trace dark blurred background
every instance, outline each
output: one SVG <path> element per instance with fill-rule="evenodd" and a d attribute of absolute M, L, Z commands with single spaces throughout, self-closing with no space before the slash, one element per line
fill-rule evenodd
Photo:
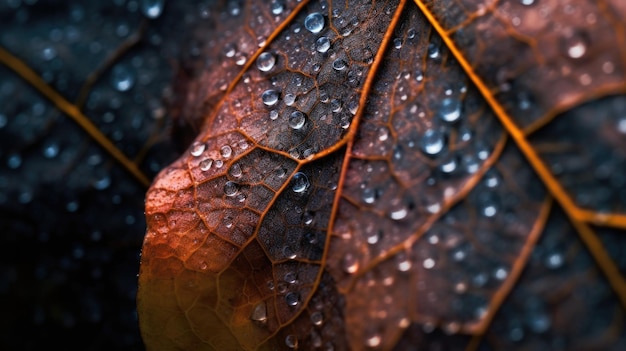
<path fill-rule="evenodd" d="M 0 350 L 37 350 L 45 348 L 64 350 L 142 350 L 143 346 L 139 333 L 135 301 L 141 245 L 145 229 L 143 208 L 146 186 L 133 177 L 79 126 L 12 69 L 0 63 Z M 172 119 L 168 112 L 175 95 L 172 85 L 186 30 L 206 14 L 207 1 L 119 0 L 84 1 L 78 0 L 0 0 L 0 45 L 21 59 L 67 100 L 76 104 L 93 123 L 150 178 L 176 157 L 178 148 L 173 145 Z"/>

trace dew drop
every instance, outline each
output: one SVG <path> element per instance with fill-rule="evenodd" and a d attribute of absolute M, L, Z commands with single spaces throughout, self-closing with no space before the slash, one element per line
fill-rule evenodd
<path fill-rule="evenodd" d="M 423 267 L 426 269 L 432 269 L 435 265 L 435 260 L 431 258 L 426 258 L 422 263 Z"/>
<path fill-rule="evenodd" d="M 195 157 L 197 157 L 201 155 L 205 150 L 206 146 L 204 143 L 200 142 L 194 142 L 192 145 L 190 152 L 191 155 Z"/>
<path fill-rule="evenodd" d="M 319 311 L 315 311 L 317 312 L 313 312 L 310 316 L 310 319 L 314 326 L 321 326 L 323 322 L 323 316 L 322 312 Z"/>
<path fill-rule="evenodd" d="M 213 159 L 209 158 L 206 159 L 200 162 L 199 166 L 202 172 L 203 171 L 208 171 L 211 167 L 213 163 Z"/>
<path fill-rule="evenodd" d="M 395 38 L 393 41 L 394 47 L 395 49 L 399 49 L 401 48 L 403 43 L 402 44 L 402 39 L 400 38 Z"/>
<path fill-rule="evenodd" d="M 401 257 L 397 265 L 398 270 L 402 272 L 407 272 L 411 269 L 412 265 L 411 261 L 407 258 L 405 257 Z"/>
<path fill-rule="evenodd" d="M 286 258 L 291 259 L 295 259 L 297 256 L 295 251 L 289 246 L 285 246 L 283 249 L 283 253 Z"/>
<path fill-rule="evenodd" d="M 289 284 L 295 284 L 297 280 L 297 277 L 295 272 L 287 272 L 284 276 L 284 281 L 288 283 Z"/>
<path fill-rule="evenodd" d="M 378 140 L 380 141 L 384 141 L 388 139 L 389 135 L 389 130 L 387 127 L 383 126 L 378 129 Z"/>
<path fill-rule="evenodd" d="M 221 156 L 225 158 L 227 158 L 231 156 L 232 152 L 232 148 L 228 145 L 225 145 L 221 147 L 220 152 Z"/>
<path fill-rule="evenodd" d="M 114 88 L 120 92 L 124 92 L 129 90 L 133 87 L 135 80 L 133 73 L 126 66 L 120 65 L 116 65 L 118 66 L 113 67 L 111 75 L 111 82 Z"/>
<path fill-rule="evenodd" d="M 285 345 L 290 348 L 292 349 L 296 349 L 298 346 L 298 340 L 296 336 L 290 334 L 285 337 Z"/>
<path fill-rule="evenodd" d="M 255 306 L 251 313 L 250 318 L 253 321 L 261 323 L 266 323 L 267 321 L 267 309 L 266 304 L 265 302 L 261 302 Z"/>
<path fill-rule="evenodd" d="M 508 274 L 508 272 L 504 267 L 500 267 L 494 271 L 494 277 L 499 280 L 503 280 L 507 278 Z"/>
<path fill-rule="evenodd" d="M 336 99 L 332 99 L 330 104 L 331 108 L 331 111 L 336 113 L 341 111 L 342 109 L 342 104 L 340 100 Z"/>
<path fill-rule="evenodd" d="M 285 95 L 284 98 L 285 105 L 290 106 L 291 106 L 295 103 L 296 97 L 295 95 L 289 93 Z"/>
<path fill-rule="evenodd" d="M 573 59 L 577 59 L 582 58 L 585 54 L 587 50 L 588 44 L 588 40 L 583 32 L 577 31 L 569 36 L 563 38 L 562 44 L 567 56 Z"/>
<path fill-rule="evenodd" d="M 307 189 L 310 185 L 308 178 L 305 174 L 301 172 L 297 172 L 293 177 L 292 182 L 292 190 L 296 193 L 302 193 L 307 190 Z"/>
<path fill-rule="evenodd" d="M 284 8 L 282 1 L 278 0 L 272 0 L 271 5 L 271 10 L 274 15 L 279 15 L 283 12 Z"/>
<path fill-rule="evenodd" d="M 535 0 L 520 0 L 520 2 L 522 5 L 529 6 L 534 4 Z"/>
<path fill-rule="evenodd" d="M 276 104 L 277 103 L 279 98 L 279 94 L 278 91 L 270 89 L 263 92 L 261 98 L 264 104 L 268 106 L 272 106 Z"/>
<path fill-rule="evenodd" d="M 288 122 L 290 127 L 297 130 L 301 129 L 305 124 L 306 120 L 306 118 L 305 114 L 300 111 L 294 111 L 290 116 Z"/>
<path fill-rule="evenodd" d="M 318 38 L 316 42 L 316 50 L 321 53 L 324 53 L 328 51 L 331 45 L 330 41 L 328 37 L 323 36 L 319 38 Z"/>
<path fill-rule="evenodd" d="M 394 220 L 401 220 L 407 217 L 408 213 L 407 209 L 403 207 L 390 212 L 390 218 Z"/>
<path fill-rule="evenodd" d="M 563 265 L 564 261 L 563 255 L 557 252 L 558 253 L 553 253 L 549 255 L 546 259 L 546 266 L 551 269 L 557 269 L 561 267 Z"/>
<path fill-rule="evenodd" d="M 349 274 L 353 274 L 357 272 L 359 268 L 359 262 L 357 258 L 357 257 L 350 253 L 347 253 L 344 257 L 342 263 L 342 267 L 345 272 Z"/>
<path fill-rule="evenodd" d="M 232 165 L 229 170 L 230 175 L 235 178 L 238 178 L 242 176 L 242 171 L 241 166 L 237 163 L 236 163 Z"/>
<path fill-rule="evenodd" d="M 279 115 L 277 111 L 275 110 L 271 110 L 269 116 L 271 120 L 275 120 L 277 119 Z"/>
<path fill-rule="evenodd" d="M 294 307 L 298 305 L 300 301 L 300 296 L 298 293 L 294 292 L 290 292 L 285 295 L 285 300 L 288 306 Z"/>
<path fill-rule="evenodd" d="M 335 70 L 340 71 L 345 69 L 347 65 L 347 63 L 342 59 L 336 59 L 333 63 L 332 65 Z"/>
<path fill-rule="evenodd" d="M 141 5 L 141 10 L 144 15 L 149 18 L 153 19 L 158 18 L 161 14 L 163 10 L 164 4 L 164 0 L 142 0 Z"/>
<path fill-rule="evenodd" d="M 366 346 L 370 347 L 371 348 L 375 348 L 381 345 L 382 339 L 381 335 L 377 334 L 374 334 L 366 338 L 365 342 Z"/>
<path fill-rule="evenodd" d="M 365 203 L 370 204 L 374 203 L 376 198 L 376 193 L 374 189 L 370 188 L 364 188 L 362 192 L 362 198 Z"/>
<path fill-rule="evenodd" d="M 440 165 L 441 172 L 448 173 L 448 174 L 454 172 L 457 168 L 458 164 L 457 163 L 457 159 L 455 156 L 451 155 L 444 159 Z"/>
<path fill-rule="evenodd" d="M 44 157 L 51 159 L 56 157 L 59 153 L 60 149 L 59 145 L 56 143 L 50 143 L 44 146 L 43 153 Z"/>
<path fill-rule="evenodd" d="M 305 28 L 312 33 L 315 34 L 319 33 L 324 27 L 325 23 L 324 16 L 317 12 L 309 14 L 306 18 L 305 17 L 304 24 Z"/>
<path fill-rule="evenodd" d="M 461 114 L 461 103 L 458 99 L 452 98 L 446 98 L 441 101 L 439 111 L 439 115 L 442 120 L 448 122 L 456 122 L 460 118 Z"/>
<path fill-rule="evenodd" d="M 440 130 L 428 129 L 424 134 L 421 140 L 421 147 L 424 152 L 429 155 L 436 155 L 440 153 L 444 149 L 445 145 L 444 135 Z"/>
<path fill-rule="evenodd" d="M 273 54 L 266 52 L 262 52 L 258 57 L 256 61 L 257 67 L 260 71 L 266 72 L 271 70 L 274 66 L 276 61 L 275 57 Z"/>
<path fill-rule="evenodd" d="M 438 45 L 434 43 L 430 43 L 428 46 L 427 51 L 428 56 L 433 59 L 434 59 L 438 58 L 440 54 L 440 50 Z"/>
<path fill-rule="evenodd" d="M 227 196 L 231 197 L 235 196 L 238 192 L 239 190 L 239 186 L 235 183 L 231 181 L 227 181 L 225 185 L 224 186 L 224 194 Z"/>
<path fill-rule="evenodd" d="M 11 169 L 16 169 L 20 167 L 22 163 L 22 156 L 16 153 L 12 153 L 14 154 L 9 154 L 7 160 L 7 166 Z"/>
<path fill-rule="evenodd" d="M 348 104 L 348 108 L 349 112 L 353 115 L 356 115 L 358 111 L 359 107 L 359 102 L 357 101 L 350 101 Z"/>

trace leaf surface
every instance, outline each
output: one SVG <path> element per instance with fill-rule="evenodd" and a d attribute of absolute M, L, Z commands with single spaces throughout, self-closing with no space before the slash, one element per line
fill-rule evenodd
<path fill-rule="evenodd" d="M 615 43 L 624 42 L 626 10 L 618 1 L 587 2 L 551 1 L 439 1 L 252 3 L 217 4 L 202 28 L 222 34 L 208 39 L 201 29 L 199 56 L 211 63 L 210 67 L 187 71 L 182 114 L 202 127 L 187 152 L 157 177 L 145 200 L 148 228 L 143 249 L 138 300 L 143 337 L 148 349 L 407 349 L 423 346 L 459 349 L 549 348 L 560 341 L 566 349 L 608 347 L 617 348 L 625 343 L 622 323 L 626 298 L 623 258 L 604 243 L 615 240 L 623 244 L 626 195 L 621 169 L 626 169 L 624 49 Z M 183 61 L 191 68 L 201 60 L 189 57 Z"/>

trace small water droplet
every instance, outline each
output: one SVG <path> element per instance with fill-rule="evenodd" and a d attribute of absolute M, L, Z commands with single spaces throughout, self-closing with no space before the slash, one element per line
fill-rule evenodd
<path fill-rule="evenodd" d="M 573 59 L 578 59 L 583 57 L 586 53 L 589 42 L 584 32 L 579 31 L 575 31 L 570 35 L 562 38 L 562 44 L 567 56 Z"/>
<path fill-rule="evenodd" d="M 461 104 L 460 100 L 453 98 L 446 98 L 441 101 L 439 108 L 438 114 L 443 121 L 450 122 L 456 122 L 461 116 Z"/>
<path fill-rule="evenodd" d="M 269 116 L 271 120 L 275 120 L 277 119 L 279 115 L 277 111 L 275 110 L 271 110 Z"/>
<path fill-rule="evenodd" d="M 332 65 L 335 70 L 339 71 L 343 70 L 347 67 L 347 63 L 342 59 L 336 59 L 333 63 Z"/>
<path fill-rule="evenodd" d="M 264 104 L 268 106 L 272 106 L 276 104 L 277 103 L 279 98 L 279 94 L 278 91 L 270 89 L 263 92 L 261 98 Z"/>
<path fill-rule="evenodd" d="M 45 144 L 43 151 L 43 152 L 44 157 L 51 159 L 56 157 L 59 153 L 60 149 L 59 145 L 56 143 L 50 143 L 46 145 Z"/>
<path fill-rule="evenodd" d="M 261 302 L 255 306 L 251 313 L 250 318 L 253 321 L 261 323 L 266 323 L 267 321 L 267 309 L 266 304 L 265 302 Z"/>
<path fill-rule="evenodd" d="M 350 101 L 348 104 L 348 108 L 349 112 L 353 115 L 356 115 L 358 111 L 359 107 L 359 102 L 357 101 Z"/>
<path fill-rule="evenodd" d="M 191 155 L 195 157 L 197 157 L 201 155 L 205 150 L 206 146 L 205 143 L 199 142 L 194 142 L 192 145 L 190 152 Z"/>
<path fill-rule="evenodd" d="M 389 130 L 387 127 L 383 126 L 378 129 L 378 140 L 380 141 L 384 141 L 388 139 L 389 135 Z"/>
<path fill-rule="evenodd" d="M 503 267 L 498 267 L 494 272 L 494 278 L 499 279 L 497 280 L 502 280 L 506 279 L 508 275 L 508 271 Z"/>
<path fill-rule="evenodd" d="M 297 276 L 295 272 L 291 271 L 289 272 L 287 272 L 284 276 L 284 281 L 289 284 L 295 284 L 297 280 Z"/>
<path fill-rule="evenodd" d="M 370 204 L 374 203 L 376 198 L 376 193 L 374 189 L 372 188 L 364 188 L 362 192 L 362 198 L 365 203 Z"/>
<path fill-rule="evenodd" d="M 297 193 L 301 193 L 307 190 L 307 189 L 310 185 L 308 178 L 305 174 L 301 172 L 298 172 L 293 176 L 292 181 L 292 190 Z"/>
<path fill-rule="evenodd" d="M 342 266 L 344 271 L 349 274 L 352 274 L 357 272 L 359 268 L 359 262 L 358 258 L 354 255 L 350 253 L 347 253 L 344 257 L 342 262 Z"/>
<path fill-rule="evenodd" d="M 238 192 L 239 191 L 239 187 L 236 183 L 228 180 L 224 186 L 224 194 L 227 196 L 231 197 L 235 196 Z"/>
<path fill-rule="evenodd" d="M 225 45 L 224 50 L 224 54 L 226 57 L 231 58 L 235 56 L 236 52 L 236 47 L 234 43 L 229 43 Z"/>
<path fill-rule="evenodd" d="M 290 127 L 297 130 L 302 128 L 305 124 L 306 120 L 306 115 L 300 111 L 294 111 L 290 116 L 288 122 Z"/>
<path fill-rule="evenodd" d="M 230 167 L 229 172 L 229 173 L 232 177 L 237 178 L 241 177 L 242 175 L 242 171 L 241 166 L 237 163 L 235 163 Z"/>
<path fill-rule="evenodd" d="M 284 8 L 284 6 L 282 0 L 272 0 L 271 5 L 271 10 L 274 15 L 279 15 L 283 12 Z"/>
<path fill-rule="evenodd" d="M 310 316 L 310 319 L 314 326 L 321 326 L 323 323 L 323 316 L 322 312 L 318 311 L 314 311 Z"/>
<path fill-rule="evenodd" d="M 435 265 L 435 260 L 431 258 L 427 258 L 423 260 L 422 264 L 425 269 L 432 269 Z"/>
<path fill-rule="evenodd" d="M 430 43 L 428 46 L 427 51 L 428 56 L 433 59 L 435 59 L 439 57 L 440 53 L 439 45 L 438 45 L 434 43 Z"/>
<path fill-rule="evenodd" d="M 141 10 L 144 15 L 149 18 L 153 19 L 158 18 L 161 14 L 163 10 L 164 4 L 164 0 L 142 0 L 141 5 Z"/>
<path fill-rule="evenodd" d="M 300 301 L 300 296 L 298 293 L 294 292 L 290 292 L 285 295 L 285 300 L 288 306 L 294 307 L 298 305 Z"/>
<path fill-rule="evenodd" d="M 445 144 L 444 134 L 441 131 L 433 129 L 428 129 L 424 134 L 421 140 L 421 147 L 424 152 L 429 155 L 436 155 L 443 151 Z"/>
<path fill-rule="evenodd" d="M 390 218 L 394 220 L 401 220 L 407 217 L 408 213 L 408 211 L 406 208 L 402 207 L 395 210 L 390 213 Z"/>
<path fill-rule="evenodd" d="M 120 92 L 124 92 L 129 90 L 133 87 L 135 80 L 134 76 L 130 69 L 125 66 L 121 65 L 116 65 L 118 66 L 113 67 L 111 74 L 111 82 L 114 88 Z"/>
<path fill-rule="evenodd" d="M 529 6 L 534 4 L 535 2 L 535 0 L 520 0 L 520 2 L 522 5 Z"/>
<path fill-rule="evenodd" d="M 322 14 L 316 12 L 310 14 L 305 18 L 304 23 L 305 28 L 312 33 L 315 34 L 319 33 L 323 29 L 325 24 L 325 20 Z"/>
<path fill-rule="evenodd" d="M 256 61 L 257 67 L 260 71 L 267 72 L 271 70 L 274 67 L 276 60 L 274 55 L 268 52 L 262 52 L 258 57 Z"/>
<path fill-rule="evenodd" d="M 202 172 L 203 171 L 208 171 L 211 167 L 213 163 L 213 159 L 209 158 L 207 158 L 200 162 L 199 166 Z"/>
<path fill-rule="evenodd" d="M 342 104 L 340 100 L 336 99 L 332 99 L 330 103 L 331 109 L 331 111 L 336 113 L 341 111 L 342 109 Z"/>
<path fill-rule="evenodd" d="M 396 38 L 393 40 L 394 48 L 396 49 L 400 49 L 402 47 L 403 41 L 402 43 L 402 38 Z"/>
<path fill-rule="evenodd" d="M 223 166 L 224 162 L 220 159 L 216 159 L 214 162 L 215 167 L 217 168 L 221 168 Z"/>
<path fill-rule="evenodd" d="M 232 148 L 228 145 L 225 145 L 220 148 L 220 153 L 223 158 L 227 158 L 231 156 L 232 152 Z"/>
<path fill-rule="evenodd" d="M 369 348 L 374 348 L 379 347 L 382 341 L 382 338 L 380 334 L 375 333 L 366 338 L 365 342 L 366 346 L 371 347 Z"/>
<path fill-rule="evenodd" d="M 292 349 L 296 349 L 298 346 L 298 338 L 294 335 L 290 335 L 292 334 L 285 336 L 285 345 L 290 348 Z"/>
<path fill-rule="evenodd" d="M 286 258 L 291 259 L 295 259 L 297 256 L 295 251 L 289 246 L 285 246 L 283 249 L 283 253 Z"/>
<path fill-rule="evenodd" d="M 564 261 L 563 255 L 560 253 L 556 252 L 549 255 L 546 259 L 546 266 L 551 269 L 557 269 L 561 267 L 563 265 Z"/>
<path fill-rule="evenodd" d="M 321 53 L 324 53 L 328 51 L 331 45 L 330 41 L 328 37 L 323 36 L 319 38 L 318 38 L 316 42 L 316 50 Z"/>

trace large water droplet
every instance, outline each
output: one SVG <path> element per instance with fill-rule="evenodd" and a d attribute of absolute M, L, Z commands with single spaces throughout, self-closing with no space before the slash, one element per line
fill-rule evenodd
<path fill-rule="evenodd" d="M 424 152 L 429 155 L 436 155 L 440 153 L 444 149 L 445 145 L 444 135 L 441 131 L 433 129 L 428 129 L 424 134 L 421 141 L 421 147 Z"/>
<path fill-rule="evenodd" d="M 241 177 L 242 175 L 242 170 L 240 165 L 238 164 L 240 163 L 235 163 L 230 167 L 229 172 L 229 173 L 232 177 L 237 178 Z"/>
<path fill-rule="evenodd" d="M 316 50 L 321 53 L 323 53 L 327 52 L 330 47 L 331 44 L 329 38 L 324 36 L 321 37 L 316 40 Z"/>
<path fill-rule="evenodd" d="M 304 22 L 304 27 L 312 33 L 316 34 L 318 33 L 324 28 L 325 22 L 323 15 L 317 12 L 309 14 L 305 19 Z"/>
<path fill-rule="evenodd" d="M 296 97 L 294 94 L 289 93 L 285 95 L 284 98 L 285 105 L 290 106 L 291 106 L 295 103 Z"/>
<path fill-rule="evenodd" d="M 283 12 L 284 8 L 284 6 L 282 0 L 272 0 L 271 5 L 271 10 L 274 15 L 279 15 Z"/>
<path fill-rule="evenodd" d="M 263 92 L 261 98 L 264 104 L 268 106 L 270 106 L 274 105 L 278 102 L 279 96 L 279 95 L 278 91 L 270 89 Z"/>
<path fill-rule="evenodd" d="M 231 156 L 232 152 L 232 148 L 228 145 L 225 145 L 221 147 L 220 151 L 221 155 L 223 158 L 227 158 Z"/>
<path fill-rule="evenodd" d="M 313 312 L 310 316 L 310 319 L 313 325 L 317 326 L 321 326 L 323 322 L 323 316 L 322 312 L 318 311 L 315 311 L 317 312 Z"/>
<path fill-rule="evenodd" d="M 227 196 L 232 197 L 234 196 L 238 193 L 239 189 L 239 185 L 231 181 L 228 181 L 224 186 L 224 194 Z"/>
<path fill-rule="evenodd" d="M 164 0 L 142 0 L 141 5 L 141 10 L 143 14 L 147 17 L 152 19 L 157 18 L 161 15 L 164 5 Z"/>
<path fill-rule="evenodd" d="M 347 63 L 342 59 L 336 59 L 333 63 L 332 65 L 335 70 L 339 71 L 343 70 L 347 67 Z"/>
<path fill-rule="evenodd" d="M 260 71 L 266 72 L 271 70 L 274 67 L 276 60 L 273 54 L 266 52 L 262 52 L 258 57 L 256 61 L 257 67 Z"/>
<path fill-rule="evenodd" d="M 200 162 L 199 166 L 202 172 L 203 171 L 208 171 L 211 167 L 213 163 L 213 159 L 209 158 L 206 159 Z"/>
<path fill-rule="evenodd" d="M 290 116 L 288 122 L 290 127 L 297 130 L 302 128 L 305 124 L 306 120 L 306 115 L 300 111 L 294 111 Z"/>
<path fill-rule="evenodd" d="M 251 313 L 250 318 L 252 320 L 256 322 L 265 323 L 267 320 L 267 308 L 265 302 L 260 302 L 260 303 L 256 305 Z"/>
<path fill-rule="evenodd" d="M 294 335 L 290 335 L 292 334 L 285 336 L 285 345 L 290 348 L 292 349 L 296 349 L 298 346 L 298 338 Z"/>
<path fill-rule="evenodd" d="M 305 174 L 301 172 L 297 172 L 293 177 L 292 182 L 292 190 L 297 193 L 301 193 L 305 191 L 310 185 L 308 178 Z"/>
<path fill-rule="evenodd" d="M 205 150 L 206 146 L 206 144 L 201 142 L 194 142 L 192 145 L 190 152 L 191 155 L 197 157 L 201 155 Z"/>
<path fill-rule="evenodd" d="M 447 122 L 454 122 L 458 120 L 461 116 L 461 103 L 459 99 L 453 98 L 444 98 L 441 102 L 439 109 L 439 115 L 441 119 Z"/>

